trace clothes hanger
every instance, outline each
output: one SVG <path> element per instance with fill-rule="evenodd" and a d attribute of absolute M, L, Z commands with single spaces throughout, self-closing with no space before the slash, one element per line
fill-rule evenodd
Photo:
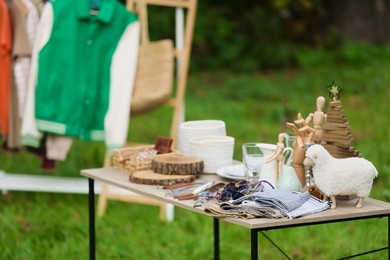
<path fill-rule="evenodd" d="M 89 0 L 90 15 L 94 15 L 94 16 L 98 15 L 99 11 L 100 7 L 101 9 L 102 4 L 102 0 Z"/>

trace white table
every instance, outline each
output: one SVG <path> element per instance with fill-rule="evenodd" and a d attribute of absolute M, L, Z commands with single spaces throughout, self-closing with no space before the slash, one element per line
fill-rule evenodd
<path fill-rule="evenodd" d="M 363 208 L 357 209 L 354 206 L 355 200 L 349 201 L 338 200 L 337 209 L 329 210 L 295 219 L 270 219 L 264 218 L 248 219 L 223 218 L 222 220 L 251 229 L 251 259 L 257 259 L 258 255 L 258 232 L 268 230 L 292 227 L 313 225 L 336 222 L 348 221 L 362 219 L 388 217 L 388 247 L 380 249 L 383 250 L 389 248 L 390 238 L 390 203 L 385 202 L 369 198 L 365 199 Z M 166 191 L 159 186 L 136 184 L 129 181 L 128 174 L 121 170 L 114 168 L 100 168 L 96 169 L 87 169 L 81 171 L 81 175 L 87 177 L 89 181 L 89 217 L 90 239 L 90 259 L 95 259 L 95 205 L 94 180 L 106 183 L 158 200 L 172 204 L 178 207 L 186 209 L 200 214 L 207 215 L 202 208 L 193 208 L 193 200 L 180 201 L 171 197 L 166 197 Z M 214 259 L 219 259 L 219 219 L 214 217 Z M 227 181 L 215 175 L 202 175 L 196 181 L 212 180 Z"/>

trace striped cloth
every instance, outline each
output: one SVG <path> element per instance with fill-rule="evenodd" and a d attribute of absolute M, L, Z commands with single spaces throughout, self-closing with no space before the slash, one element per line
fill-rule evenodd
<path fill-rule="evenodd" d="M 204 209 L 207 214 L 219 217 L 252 218 L 279 218 L 286 217 L 290 219 L 301 217 L 323 211 L 329 208 L 330 206 L 329 202 L 322 201 L 312 196 L 307 192 L 291 192 L 278 189 L 273 189 L 247 195 L 235 200 L 219 204 L 214 201 L 206 204 Z"/>
<path fill-rule="evenodd" d="M 301 206 L 294 210 L 285 214 L 290 219 L 296 218 L 320 212 L 330 208 L 330 202 L 328 201 L 323 201 L 313 196 L 310 196 L 309 200 L 308 200 Z"/>
<path fill-rule="evenodd" d="M 250 201 L 254 201 L 258 206 L 263 207 L 267 207 L 279 210 L 284 214 L 292 211 L 299 207 L 310 198 L 310 194 L 307 192 L 302 193 L 298 192 L 291 192 L 280 189 L 270 189 L 272 190 L 267 190 L 247 195 L 240 198 L 231 202 L 231 203 L 236 205 L 241 203 L 244 204 Z"/>

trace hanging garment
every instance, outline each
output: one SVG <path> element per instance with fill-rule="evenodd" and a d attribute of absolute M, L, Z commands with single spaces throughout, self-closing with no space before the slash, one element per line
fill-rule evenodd
<path fill-rule="evenodd" d="M 0 134 L 7 134 L 8 130 L 9 112 L 9 104 L 10 86 L 11 64 L 11 50 L 12 46 L 11 31 L 11 25 L 9 13 L 8 8 L 5 1 L 0 1 L 0 69 L 1 67 L 0 74 Z"/>
<path fill-rule="evenodd" d="M 10 1 L 9 6 L 9 11 L 11 20 L 12 36 L 12 53 L 13 57 L 30 56 L 32 51 L 32 47 L 30 43 L 29 38 L 27 31 L 26 24 L 26 17 L 27 13 L 18 3 L 18 1 Z"/>
<path fill-rule="evenodd" d="M 26 150 L 31 153 L 34 154 L 39 157 L 41 162 L 41 167 L 39 167 L 43 170 L 51 171 L 55 169 L 56 165 L 56 161 L 48 158 L 47 155 L 47 142 L 48 136 L 47 134 L 43 134 L 41 141 L 38 147 L 26 147 Z"/>
<path fill-rule="evenodd" d="M 24 5 L 27 11 L 27 14 L 23 14 L 23 18 L 15 22 L 20 23 L 19 27 L 23 27 L 26 35 L 25 44 L 28 45 L 30 50 L 28 54 L 14 53 L 14 59 L 13 66 L 15 78 L 15 83 L 17 88 L 18 106 L 19 114 L 20 118 L 22 118 L 24 110 L 27 92 L 28 82 L 30 72 L 31 54 L 31 50 L 36 37 L 36 33 L 39 21 L 38 11 L 34 5 L 30 0 L 23 0 Z"/>
<path fill-rule="evenodd" d="M 20 142 L 20 119 L 22 115 L 22 111 L 27 90 L 28 77 L 30 69 L 30 58 L 32 50 L 33 30 L 32 25 L 28 26 L 29 22 L 31 25 L 31 15 L 34 15 L 34 11 L 30 8 L 35 8 L 32 3 L 28 4 L 29 0 L 25 0 L 26 5 L 21 1 L 11 1 L 9 4 L 9 10 L 11 22 L 12 40 L 13 45 L 12 50 L 11 80 L 9 96 L 9 103 L 8 128 L 5 148 L 11 151 L 15 151 L 21 146 Z"/>
<path fill-rule="evenodd" d="M 32 0 L 31 2 L 33 3 L 36 8 L 38 12 L 38 15 L 41 16 L 42 10 L 44 6 L 45 2 L 47 2 L 47 0 Z"/>
<path fill-rule="evenodd" d="M 26 17 L 26 24 L 27 32 L 30 44 L 32 45 L 34 44 L 36 35 L 39 22 L 39 14 L 37 8 L 32 1 L 33 0 L 23 0 L 23 2 L 25 5 L 28 11 L 28 13 Z"/>
<path fill-rule="evenodd" d="M 33 53 L 27 100 L 22 126 L 23 144 L 37 147 L 42 136 L 41 132 L 76 137 L 86 140 L 105 140 L 109 150 L 123 146 L 126 142 L 129 120 L 131 99 L 136 66 L 139 40 L 139 23 L 135 15 L 127 10 L 124 6 L 115 0 L 102 0 L 98 12 L 91 12 L 89 5 L 89 0 L 57 0 L 46 4 L 42 14 Z"/>
<path fill-rule="evenodd" d="M 18 107 L 17 90 L 16 88 L 14 75 L 11 76 L 10 93 L 10 98 L 9 121 L 9 130 L 7 134 L 3 148 L 8 151 L 15 152 L 17 152 L 21 146 L 21 139 L 20 132 L 21 122 L 18 111 Z"/>
<path fill-rule="evenodd" d="M 46 141 L 46 157 L 51 160 L 61 161 L 65 161 L 69 150 L 73 141 L 71 138 L 63 136 L 52 135 L 48 135 Z"/>

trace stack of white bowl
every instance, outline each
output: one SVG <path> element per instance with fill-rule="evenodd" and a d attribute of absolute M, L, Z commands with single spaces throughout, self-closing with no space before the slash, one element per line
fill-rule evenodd
<path fill-rule="evenodd" d="M 182 154 L 187 155 L 191 155 L 190 148 L 190 140 L 195 137 L 210 135 L 226 136 L 226 127 L 224 121 L 218 120 L 196 120 L 194 121 L 189 121 L 181 123 L 179 129 L 178 145 L 178 149 Z"/>
<path fill-rule="evenodd" d="M 204 173 L 215 173 L 218 168 L 225 166 L 232 165 L 233 161 L 233 155 L 235 139 L 229 136 L 212 136 L 208 136 L 196 137 L 192 138 L 190 142 L 190 151 L 192 155 L 202 159 L 204 162 Z"/>

